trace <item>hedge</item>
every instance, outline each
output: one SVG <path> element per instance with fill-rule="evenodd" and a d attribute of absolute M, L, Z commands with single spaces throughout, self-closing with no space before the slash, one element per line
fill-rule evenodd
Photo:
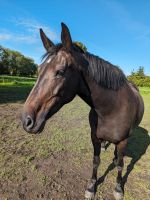
<path fill-rule="evenodd" d="M 138 76 L 128 76 L 128 78 L 127 76 L 128 80 L 134 83 L 138 86 L 143 87 L 150 87 L 150 76 L 142 76 L 144 77 Z"/>

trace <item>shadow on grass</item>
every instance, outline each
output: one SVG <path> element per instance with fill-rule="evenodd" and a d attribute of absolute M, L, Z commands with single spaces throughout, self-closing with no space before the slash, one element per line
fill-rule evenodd
<path fill-rule="evenodd" d="M 147 149 L 150 144 L 150 137 L 147 130 L 141 127 L 138 127 L 133 131 L 131 136 L 128 140 L 128 143 L 125 156 L 131 157 L 132 159 L 128 166 L 127 165 L 127 170 L 124 176 L 123 177 L 123 189 L 124 187 L 124 186 L 127 181 L 129 175 L 134 168 L 134 166 L 138 160 L 142 159 L 141 158 L 145 153 Z M 105 178 L 109 172 L 115 168 L 115 166 L 113 162 L 108 166 L 108 167 L 103 176 L 100 177 L 97 182 L 97 186 L 104 182 Z"/>
<path fill-rule="evenodd" d="M 0 86 L 0 104 L 7 103 L 23 102 L 25 101 L 27 97 L 33 86 L 29 85 L 27 86 L 24 85 L 20 86 Z"/>
<path fill-rule="evenodd" d="M 134 166 L 138 160 L 140 160 L 143 155 L 145 154 L 147 149 L 150 144 L 150 137 L 147 130 L 141 127 L 137 127 L 133 132 L 131 137 L 128 142 L 126 153 L 126 156 L 131 157 L 132 159 L 127 167 L 127 170 L 123 178 L 123 187 L 127 181 L 129 175 L 134 168 Z"/>

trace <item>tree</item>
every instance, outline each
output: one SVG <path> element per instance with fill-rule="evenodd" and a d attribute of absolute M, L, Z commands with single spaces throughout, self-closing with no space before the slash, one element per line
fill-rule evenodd
<path fill-rule="evenodd" d="M 140 66 L 136 72 L 133 71 L 135 70 L 132 71 L 130 76 L 135 76 L 144 77 L 145 75 L 144 71 L 144 67 Z"/>
<path fill-rule="evenodd" d="M 9 63 L 9 53 L 6 48 L 5 50 L 1 45 L 0 47 L 0 74 L 5 73 L 5 74 L 9 73 L 8 67 Z"/>
<path fill-rule="evenodd" d="M 17 75 L 24 76 L 31 76 L 35 75 L 37 68 L 36 63 L 35 65 L 33 59 L 25 57 L 22 55 L 18 57 L 17 56 L 17 61 L 16 59 L 18 68 L 17 71 Z"/>
<path fill-rule="evenodd" d="M 26 57 L 19 52 L 8 49 L 1 46 L 0 47 L 0 74 L 4 74 L 17 75 L 31 76 L 35 75 L 37 70 L 37 66 L 31 58 L 27 57 Z"/>
<path fill-rule="evenodd" d="M 137 72 L 137 75 L 141 77 L 144 77 L 145 76 L 144 71 L 144 67 L 140 66 Z"/>
<path fill-rule="evenodd" d="M 141 87 L 145 86 L 146 87 L 150 87 L 150 76 L 146 76 L 144 72 L 144 67 L 142 67 L 140 66 L 137 71 L 134 72 L 133 70 L 131 73 L 132 74 L 127 77 L 129 81 L 130 81 L 137 85 L 137 86 L 141 86 Z"/>
<path fill-rule="evenodd" d="M 10 54 L 10 59 L 9 64 L 8 68 L 9 66 L 9 71 L 10 75 L 16 75 L 18 70 L 17 59 L 17 57 L 21 56 L 19 52 L 15 51 L 11 51 Z"/>

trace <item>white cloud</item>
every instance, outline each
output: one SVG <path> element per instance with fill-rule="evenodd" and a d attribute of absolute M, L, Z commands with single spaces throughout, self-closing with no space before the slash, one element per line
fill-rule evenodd
<path fill-rule="evenodd" d="M 0 41 L 4 41 L 9 40 L 11 39 L 11 35 L 7 33 L 0 33 Z"/>
<path fill-rule="evenodd" d="M 39 39 L 39 28 L 43 28 L 44 31 L 51 40 L 56 41 L 58 40 L 58 37 L 55 31 L 50 28 L 50 27 L 35 20 L 26 19 L 22 19 L 16 20 L 18 19 L 14 19 L 10 21 L 13 22 L 15 26 L 19 26 L 19 33 L 18 32 L 16 33 L 12 31 L 6 30 L 0 30 L 0 41 L 7 41 L 18 42 L 22 43 L 25 42 L 29 44 L 38 43 Z"/>
<path fill-rule="evenodd" d="M 29 36 L 31 35 L 17 34 L 16 34 L 12 32 L 4 31 L 5 32 L 1 32 L 0 35 L 0 41 L 4 41 L 19 42 L 25 42 L 30 44 L 32 43 L 36 43 L 37 41 L 37 37 L 36 39 L 33 35 Z"/>
<path fill-rule="evenodd" d="M 38 33 L 39 29 L 39 28 L 43 28 L 43 29 L 51 40 L 58 40 L 58 37 L 55 31 L 53 30 L 48 26 L 36 21 L 36 20 L 25 19 L 21 19 L 19 20 L 15 20 L 16 24 L 16 25 L 20 25 L 25 27 L 27 28 L 29 32 L 34 33 L 32 34 Z"/>

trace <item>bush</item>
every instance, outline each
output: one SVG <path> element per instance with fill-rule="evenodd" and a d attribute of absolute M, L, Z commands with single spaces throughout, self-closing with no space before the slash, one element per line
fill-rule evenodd
<path fill-rule="evenodd" d="M 142 76 L 142 77 L 137 75 L 135 76 L 136 75 L 133 76 L 131 75 L 127 77 L 129 81 L 130 81 L 137 85 L 137 86 L 144 87 L 150 87 L 150 76 Z"/>

